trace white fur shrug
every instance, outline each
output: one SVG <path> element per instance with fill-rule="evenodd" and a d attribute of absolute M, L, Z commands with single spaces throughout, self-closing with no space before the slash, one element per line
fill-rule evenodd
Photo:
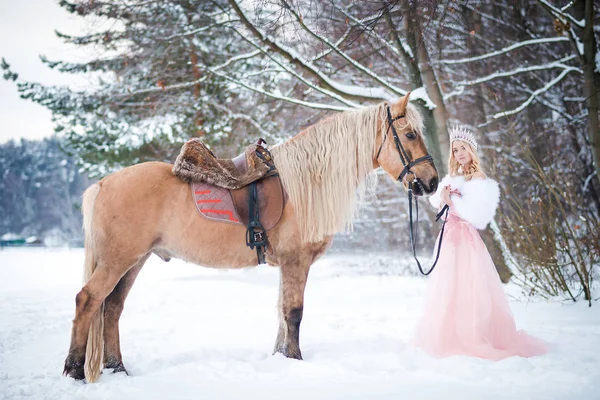
<path fill-rule="evenodd" d="M 453 204 L 452 209 L 459 217 L 469 222 L 477 229 L 484 229 L 493 219 L 498 205 L 500 193 L 498 183 L 491 179 L 473 179 L 467 182 L 462 175 L 452 177 L 447 175 L 440 183 L 435 194 L 429 197 L 430 203 L 439 210 L 441 203 L 441 191 L 444 186 L 450 185 L 451 189 L 458 189 L 462 196 L 451 195 L 451 199 Z"/>

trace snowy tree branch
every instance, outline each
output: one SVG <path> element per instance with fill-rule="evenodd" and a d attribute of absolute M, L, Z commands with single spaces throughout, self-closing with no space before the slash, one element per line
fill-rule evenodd
<path fill-rule="evenodd" d="M 228 24 L 234 22 L 239 22 L 239 19 L 235 19 L 231 20 L 228 20 L 220 22 L 218 22 L 192 30 L 192 31 L 182 33 L 169 36 L 163 39 L 163 40 L 168 41 L 179 37 L 192 36 L 199 33 L 207 31 L 215 27 Z"/>
<path fill-rule="evenodd" d="M 368 17 L 360 20 L 338 5 L 336 3 L 335 7 L 345 16 L 351 21 L 357 25 L 364 29 L 365 32 L 368 32 L 368 35 L 376 39 L 388 49 L 398 56 L 402 56 L 396 47 L 392 45 L 384 38 L 373 30 L 368 30 L 369 26 L 365 22 L 373 17 Z M 414 58 L 412 51 L 408 45 L 398 37 L 397 38 L 398 42 L 400 46 L 399 47 L 403 50 L 404 56 L 410 58 Z"/>
<path fill-rule="evenodd" d="M 555 7 L 545 0 L 538 0 L 539 3 L 551 13 L 554 17 L 559 19 L 565 22 L 568 20 L 579 27 L 584 29 L 585 24 L 585 20 L 578 21 L 569 14 L 560 9 Z M 562 9 L 567 9 L 569 5 L 568 5 Z"/>
<path fill-rule="evenodd" d="M 515 28 L 514 24 L 506 22 L 499 18 L 497 18 L 489 14 L 482 12 L 479 8 L 468 3 L 467 4 L 466 2 L 465 7 L 475 13 L 495 23 L 500 25 L 505 26 L 514 30 Z"/>
<path fill-rule="evenodd" d="M 216 70 L 222 69 L 233 63 L 241 60 L 248 59 L 252 58 L 261 53 L 260 49 L 252 52 L 232 57 L 225 62 L 213 68 Z"/>
<path fill-rule="evenodd" d="M 389 100 L 391 96 L 387 96 L 384 92 L 377 88 L 357 88 L 332 81 L 307 60 L 292 49 L 284 45 L 274 38 L 264 32 L 251 23 L 239 5 L 236 0 L 229 0 L 229 2 L 237 14 L 244 26 L 250 31 L 273 51 L 281 55 L 292 64 L 301 68 L 319 81 L 322 86 L 328 90 L 346 98 L 350 100 L 367 101 L 376 101 Z"/>
<path fill-rule="evenodd" d="M 211 100 L 210 104 L 217 109 L 222 111 L 226 113 L 230 119 L 241 119 L 247 122 L 258 130 L 262 136 L 266 138 L 270 138 L 276 141 L 280 139 L 272 133 L 264 129 L 255 119 L 250 116 L 246 114 L 236 113 L 231 110 L 227 107 Z"/>
<path fill-rule="evenodd" d="M 325 57 L 333 52 L 334 51 L 330 48 L 316 55 L 311 59 L 311 63 L 319 60 Z M 346 40 L 352 30 L 351 27 L 348 27 L 342 36 L 336 41 L 336 45 L 338 46 Z"/>
<path fill-rule="evenodd" d="M 234 28 L 235 31 L 245 40 L 253 46 L 257 48 L 257 52 L 262 52 L 285 71 L 293 76 L 308 87 L 317 91 L 333 99 L 338 101 L 347 106 L 353 108 L 360 108 L 360 105 L 353 102 L 333 92 L 314 84 L 285 64 L 276 59 L 266 48 L 262 47 L 257 43 L 245 36 Z"/>
<path fill-rule="evenodd" d="M 265 91 L 266 90 L 249 85 L 242 81 L 207 67 L 206 70 L 211 72 L 235 84 L 257 93 L 279 100 L 285 101 L 294 104 L 305 106 L 311 108 L 324 110 L 341 111 L 346 111 L 351 108 L 345 107 L 341 107 L 330 105 L 305 101 Z"/>
<path fill-rule="evenodd" d="M 306 25 L 303 19 L 291 6 L 286 0 L 281 0 L 284 5 L 294 17 L 302 28 L 313 37 L 329 46 L 332 49 L 355 68 L 379 83 L 383 86 L 397 95 L 402 96 L 406 94 L 406 91 L 392 85 L 385 79 L 376 74 L 376 73 L 357 62 L 333 43 L 323 36 L 319 35 Z"/>
<path fill-rule="evenodd" d="M 470 86 L 479 84 L 498 78 L 511 76 L 526 72 L 545 70 L 556 68 L 570 68 L 581 74 L 584 72 L 581 69 L 573 67 L 563 64 L 563 63 L 576 58 L 576 55 L 571 55 L 550 63 L 539 65 L 535 65 L 527 67 L 521 67 L 508 71 L 494 73 L 484 77 L 473 80 L 459 82 L 454 85 L 459 86 Z"/>
<path fill-rule="evenodd" d="M 113 96 L 117 97 L 131 97 L 139 95 L 177 90 L 189 88 L 194 86 L 205 81 L 206 77 L 201 78 L 190 82 L 187 82 L 171 85 L 160 86 L 155 88 L 143 89 L 127 93 L 117 94 Z"/>
<path fill-rule="evenodd" d="M 571 39 L 564 37 L 556 37 L 554 38 L 546 38 L 527 40 L 522 42 L 516 43 L 512 45 L 499 50 L 488 53 L 483 55 L 455 60 L 440 60 L 436 63 L 441 64 L 459 64 L 466 63 L 483 60 L 492 57 L 507 53 L 516 49 L 530 45 L 535 44 L 549 43 L 558 42 L 567 42 Z"/>
<path fill-rule="evenodd" d="M 572 122 L 576 119 L 573 116 L 568 113 L 564 111 L 564 107 L 560 107 L 548 101 L 542 97 L 537 97 L 536 100 L 537 101 L 541 103 L 545 106 L 561 115 L 562 117 L 571 122 Z"/>
<path fill-rule="evenodd" d="M 569 72 L 576 71 L 577 68 L 570 67 L 563 70 L 564 71 L 554 79 L 541 88 L 533 92 L 529 98 L 520 105 L 514 109 L 498 113 L 493 115 L 491 120 L 483 124 L 478 125 L 478 127 L 483 127 L 490 124 L 493 120 L 515 114 L 521 111 L 525 108 L 531 104 L 534 99 L 541 94 L 547 91 L 563 79 L 564 79 Z"/>

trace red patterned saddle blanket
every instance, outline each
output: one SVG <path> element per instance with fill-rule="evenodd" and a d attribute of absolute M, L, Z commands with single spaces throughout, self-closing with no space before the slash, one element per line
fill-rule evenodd
<path fill-rule="evenodd" d="M 226 189 L 206 183 L 190 183 L 191 189 L 197 209 L 202 217 L 213 221 L 236 224 L 247 226 L 249 219 L 248 201 L 249 195 L 249 187 L 233 190 Z M 260 222 L 267 231 L 273 228 L 281 218 L 287 198 L 280 181 L 279 176 L 271 176 L 257 181 L 257 192 Z"/>

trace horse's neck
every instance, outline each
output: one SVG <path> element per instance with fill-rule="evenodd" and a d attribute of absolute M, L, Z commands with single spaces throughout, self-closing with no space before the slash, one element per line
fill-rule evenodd
<path fill-rule="evenodd" d="M 304 149 L 306 154 L 305 161 L 307 167 L 317 167 L 313 163 L 320 164 L 331 162 L 331 157 L 326 157 L 334 154 L 340 156 L 338 162 L 342 162 L 353 159 L 357 161 L 352 165 L 347 165 L 356 171 L 357 185 L 370 173 L 378 166 L 376 162 L 375 156 L 371 156 L 370 164 L 368 169 L 360 168 L 357 164 L 358 152 L 366 150 L 359 148 L 360 140 L 356 141 L 356 133 L 354 130 L 342 129 L 338 129 L 334 132 L 324 132 L 315 125 L 307 128 L 278 146 L 274 147 L 272 151 L 276 161 L 278 156 L 287 155 L 298 152 L 293 150 Z M 336 147 L 337 148 L 323 149 L 323 136 L 334 135 L 341 139 Z M 328 118 L 326 123 L 336 127 L 340 126 L 336 122 L 336 118 L 342 118 L 342 114 Z M 380 128 L 373 133 L 372 141 L 367 140 L 368 143 L 372 143 L 372 147 L 377 144 Z M 346 150 L 347 154 L 341 154 L 340 150 Z M 379 126 L 381 120 L 378 120 L 377 126 Z M 333 141 L 326 140 L 325 144 Z"/>

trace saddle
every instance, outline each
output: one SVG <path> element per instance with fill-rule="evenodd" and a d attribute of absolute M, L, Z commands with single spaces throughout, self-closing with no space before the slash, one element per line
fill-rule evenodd
<path fill-rule="evenodd" d="M 184 144 L 173 166 L 172 173 L 179 178 L 186 182 L 202 182 L 226 189 L 234 190 L 242 188 L 257 180 L 277 173 L 270 155 L 262 145 L 265 141 L 261 139 L 255 144 L 248 146 L 245 152 L 233 159 L 218 159 L 206 145 L 197 138 L 193 138 Z"/>
<path fill-rule="evenodd" d="M 232 159 L 219 159 L 197 138 L 190 140 L 183 146 L 172 170 L 175 176 L 190 184 L 198 212 L 206 219 L 247 226 L 246 243 L 251 249 L 256 249 L 259 264 L 264 262 L 264 253 L 268 248 L 267 232 L 277 225 L 282 215 L 287 198 L 271 155 L 262 145 L 265 141 L 261 139 L 255 144 L 248 146 L 244 153 Z"/>

